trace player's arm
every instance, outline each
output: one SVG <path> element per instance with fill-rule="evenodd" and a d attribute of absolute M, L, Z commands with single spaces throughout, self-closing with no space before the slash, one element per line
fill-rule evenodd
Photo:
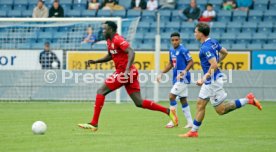
<path fill-rule="evenodd" d="M 222 48 L 219 52 L 219 62 L 223 61 L 228 54 L 228 53 L 227 49 L 226 49 L 222 47 Z"/>
<path fill-rule="evenodd" d="M 176 78 L 178 79 L 182 78 L 185 74 L 186 75 L 187 72 L 192 68 L 194 63 L 193 60 L 194 59 L 190 59 L 188 62 L 188 63 L 185 69 L 178 74 L 180 75 Z"/>
<path fill-rule="evenodd" d="M 128 74 L 131 66 L 132 66 L 133 62 L 134 62 L 135 54 L 134 50 L 130 47 L 129 46 L 126 50 L 125 48 L 125 51 L 128 55 L 128 62 L 126 68 L 126 74 Z"/>
<path fill-rule="evenodd" d="M 164 70 L 157 76 L 157 82 L 159 83 L 161 81 L 163 74 L 168 72 L 169 71 L 173 68 L 173 66 L 171 62 L 169 62 L 166 66 Z"/>
<path fill-rule="evenodd" d="M 208 71 L 203 77 L 204 78 L 199 79 L 196 84 L 199 86 L 201 86 L 208 78 L 212 76 L 213 73 L 214 75 L 214 73 L 218 68 L 218 64 L 215 57 L 213 57 L 209 59 L 208 62 L 210 63 L 210 67 Z"/>
<path fill-rule="evenodd" d="M 108 54 L 102 58 L 97 60 L 88 60 L 87 62 L 88 66 L 90 64 L 102 63 L 107 62 L 111 60 L 112 60 L 112 56 L 108 51 Z"/>

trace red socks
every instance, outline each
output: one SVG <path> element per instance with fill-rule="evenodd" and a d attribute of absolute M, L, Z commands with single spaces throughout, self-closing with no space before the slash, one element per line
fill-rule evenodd
<path fill-rule="evenodd" d="M 92 118 L 91 123 L 93 126 L 97 126 L 98 124 L 98 122 L 101 110 L 104 104 L 105 98 L 105 96 L 100 94 L 97 94 L 96 97 L 96 99 L 94 107 L 94 111 L 93 120 Z"/>
<path fill-rule="evenodd" d="M 143 100 L 142 104 L 142 108 L 148 109 L 151 110 L 163 112 L 163 113 L 168 114 L 169 110 L 168 112 L 168 109 L 160 105 L 153 102 L 154 101 L 147 100 Z"/>

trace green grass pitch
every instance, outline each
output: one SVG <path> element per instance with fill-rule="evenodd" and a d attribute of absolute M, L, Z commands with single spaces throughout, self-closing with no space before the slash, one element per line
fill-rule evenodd
<path fill-rule="evenodd" d="M 195 139 L 186 139 L 180 138 L 176 135 L 189 131 L 183 128 L 186 122 L 179 106 L 178 112 L 180 121 L 180 126 L 172 129 L 167 129 L 163 126 L 169 121 L 169 117 L 162 113 L 145 110 L 137 108 L 131 103 L 123 103 L 119 105 L 112 103 L 106 103 L 103 109 L 101 117 L 98 131 L 94 133 L 77 127 L 78 123 L 89 122 L 92 115 L 93 103 L 85 102 L 22 102 L 0 102 L 0 152 L 77 152 L 109 152 L 164 152 L 201 152 L 205 151 L 210 152 L 255 152 L 276 151 L 276 102 L 263 102 L 263 111 L 258 111 L 254 106 L 247 106 L 224 116 L 218 116 L 209 103 L 205 119 L 199 133 L 199 138 Z M 45 135 L 33 135 L 31 131 L 31 124 L 37 120 L 43 120 L 48 125 L 48 129 Z M 193 117 L 195 112 L 195 102 L 190 102 Z M 168 102 L 162 102 L 162 104 L 168 106 Z"/>

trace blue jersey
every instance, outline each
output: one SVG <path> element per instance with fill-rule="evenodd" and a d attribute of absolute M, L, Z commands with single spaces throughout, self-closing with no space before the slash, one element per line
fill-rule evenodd
<path fill-rule="evenodd" d="M 188 49 L 187 49 L 182 45 L 180 44 L 176 49 L 172 48 L 170 48 L 170 52 L 169 59 L 170 57 L 170 62 L 173 66 L 173 84 L 174 84 L 178 81 L 177 79 L 177 75 L 185 69 L 188 63 L 192 58 L 190 54 Z M 188 84 L 190 83 L 190 74 L 189 70 L 183 80 L 182 78 L 180 81 L 185 83 Z"/>
<path fill-rule="evenodd" d="M 209 59 L 216 58 L 217 63 L 219 59 L 219 52 L 222 48 L 217 40 L 209 38 L 205 42 L 201 44 L 199 56 L 201 64 L 203 71 L 205 75 L 208 71 L 210 67 Z M 212 79 L 217 80 L 215 79 L 222 76 L 220 71 L 218 68 L 211 77 L 206 80 L 205 84 L 210 84 Z"/>

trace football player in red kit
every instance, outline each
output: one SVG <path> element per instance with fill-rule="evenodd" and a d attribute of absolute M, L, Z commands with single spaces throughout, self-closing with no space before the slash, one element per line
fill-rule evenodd
<path fill-rule="evenodd" d="M 85 129 L 89 129 L 93 131 L 97 131 L 98 127 L 98 122 L 101 111 L 104 104 L 105 96 L 109 93 L 125 85 L 126 90 L 130 97 L 134 102 L 136 106 L 142 108 L 162 112 L 168 115 L 173 122 L 176 127 L 178 124 L 178 119 L 176 115 L 175 109 L 166 108 L 149 100 L 142 99 L 140 91 L 140 85 L 138 79 L 138 71 L 133 64 L 135 56 L 135 51 L 131 48 L 129 44 L 123 37 L 116 33 L 117 29 L 116 23 L 111 21 L 106 21 L 103 27 L 103 33 L 105 38 L 107 42 L 108 54 L 104 57 L 100 59 L 96 60 L 90 60 L 86 63 L 93 64 L 107 62 L 111 60 L 114 62 L 116 71 L 108 78 L 105 81 L 105 82 L 97 91 L 96 99 L 94 107 L 94 114 L 92 119 L 90 123 L 78 124 L 78 126 Z"/>

